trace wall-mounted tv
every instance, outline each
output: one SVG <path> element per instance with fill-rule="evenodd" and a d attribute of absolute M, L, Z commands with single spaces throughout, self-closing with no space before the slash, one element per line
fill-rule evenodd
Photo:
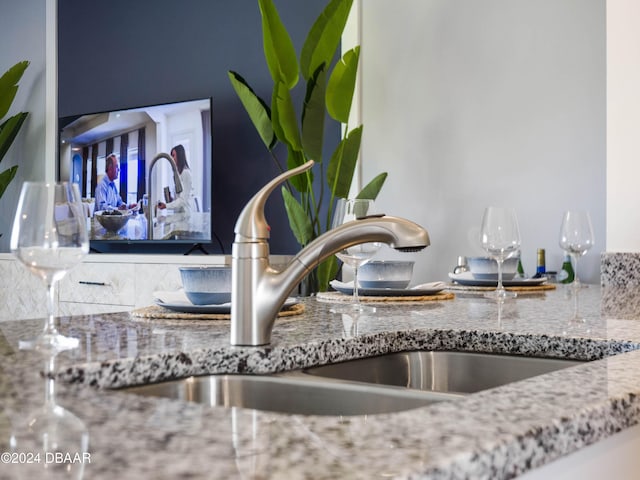
<path fill-rule="evenodd" d="M 223 250 L 212 231 L 212 98 L 206 98 L 65 117 L 59 120 L 60 134 L 58 178 L 78 184 L 85 203 L 91 248 L 94 252 L 127 253 L 142 245 L 144 252 L 174 252 L 187 253 L 194 248 L 212 254 Z"/>

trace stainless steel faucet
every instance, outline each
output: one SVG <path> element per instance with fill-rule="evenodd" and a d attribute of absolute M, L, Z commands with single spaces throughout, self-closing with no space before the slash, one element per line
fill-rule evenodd
<path fill-rule="evenodd" d="M 369 217 L 346 223 L 323 234 L 309 244 L 294 257 L 284 270 L 278 271 L 269 265 L 269 228 L 264 216 L 264 206 L 267 198 L 276 187 L 287 179 L 311 168 L 315 164 L 312 160 L 296 168 L 289 170 L 268 183 L 248 202 L 239 216 L 235 228 L 235 236 L 232 252 L 231 345 L 259 346 L 269 344 L 275 318 L 288 296 L 304 277 L 325 259 L 341 250 L 360 243 L 381 242 L 401 251 L 418 251 L 431 244 L 426 230 L 409 220 L 388 216 Z"/>
<path fill-rule="evenodd" d="M 169 161 L 173 171 L 176 194 L 181 193 L 183 188 L 176 165 L 173 159 L 169 154 L 161 152 L 156 155 L 152 160 L 149 168 L 148 181 L 148 195 L 149 201 L 148 210 L 149 208 L 147 223 L 148 221 L 148 232 L 147 237 L 149 240 L 153 239 L 153 213 L 154 209 L 150 202 L 153 202 L 152 189 L 152 173 L 154 166 L 159 159 L 163 158 Z"/>

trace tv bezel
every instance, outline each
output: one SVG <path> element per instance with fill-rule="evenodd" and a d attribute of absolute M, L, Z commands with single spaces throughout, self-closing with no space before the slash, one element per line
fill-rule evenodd
<path fill-rule="evenodd" d="M 213 179 L 213 148 L 210 148 L 209 158 L 203 158 L 203 162 L 208 162 L 210 210 L 209 208 L 210 232 L 210 239 L 142 239 L 138 240 L 130 239 L 90 239 L 90 252 L 101 254 L 178 254 L 182 255 L 197 254 L 226 254 L 224 247 L 214 230 Z M 60 181 L 65 181 L 61 178 L 62 164 L 61 151 L 62 133 L 65 127 L 84 116 L 115 113 L 133 110 L 140 110 L 167 105 L 199 101 L 209 101 L 210 142 L 213 146 L 213 96 L 208 97 L 179 99 L 133 106 L 127 105 L 102 111 L 84 112 L 58 118 L 58 137 L 56 161 L 56 178 Z"/>

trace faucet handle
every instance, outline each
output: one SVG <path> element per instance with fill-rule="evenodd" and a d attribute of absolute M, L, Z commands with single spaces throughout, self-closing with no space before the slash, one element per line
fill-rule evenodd
<path fill-rule="evenodd" d="M 255 241 L 259 239 L 268 239 L 270 235 L 269 232 L 269 227 L 264 216 L 264 207 L 267 199 L 276 187 L 291 177 L 310 169 L 315 163 L 312 159 L 298 167 L 288 170 L 270 181 L 251 198 L 242 211 L 239 216 L 234 229 L 235 237 L 235 242 Z"/>

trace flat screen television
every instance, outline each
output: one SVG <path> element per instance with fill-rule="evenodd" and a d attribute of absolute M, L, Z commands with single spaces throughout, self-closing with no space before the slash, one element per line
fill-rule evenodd
<path fill-rule="evenodd" d="M 64 117 L 59 119 L 59 148 L 58 179 L 78 184 L 86 209 L 91 251 L 103 253 L 129 253 L 140 251 L 147 253 L 223 253 L 224 249 L 212 230 L 212 98 L 204 98 Z M 99 191 L 116 190 L 108 205 L 99 201 L 103 196 Z M 120 221 L 105 220 L 105 216 L 121 216 Z M 112 158 L 117 158 L 118 172 Z M 161 153 L 174 158 L 172 162 Z M 112 224 L 122 223 L 121 227 Z"/>

